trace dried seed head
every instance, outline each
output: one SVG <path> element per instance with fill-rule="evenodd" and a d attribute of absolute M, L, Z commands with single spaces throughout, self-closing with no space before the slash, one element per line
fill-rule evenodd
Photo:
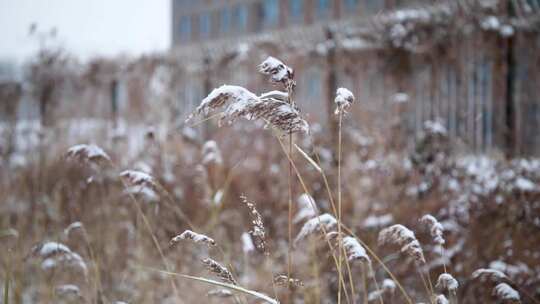
<path fill-rule="evenodd" d="M 335 112 L 336 115 L 339 115 L 341 113 L 345 113 L 345 112 L 351 105 L 354 101 L 355 99 L 353 93 L 349 90 L 345 88 L 338 88 L 336 93 L 335 102 L 337 106 Z"/>
<path fill-rule="evenodd" d="M 313 218 L 307 221 L 303 226 L 301 230 L 297 236 L 294 241 L 296 247 L 297 243 L 304 239 L 309 235 L 315 232 L 323 231 L 327 232 L 333 228 L 337 225 L 337 220 L 331 215 L 327 213 Z"/>
<path fill-rule="evenodd" d="M 448 300 L 444 295 L 440 294 L 441 295 L 437 295 L 435 299 L 435 304 L 449 304 L 449 301 Z"/>
<path fill-rule="evenodd" d="M 262 219 L 262 217 L 258 211 L 253 203 L 249 202 L 245 196 L 241 196 L 240 198 L 243 203 L 246 204 L 247 208 L 249 209 L 252 222 L 252 228 L 249 232 L 255 243 L 255 247 L 261 252 L 266 253 L 266 231 Z"/>
<path fill-rule="evenodd" d="M 445 244 L 445 240 L 443 237 L 443 233 L 444 229 L 442 225 L 443 224 L 440 224 L 436 218 L 429 214 L 427 214 L 422 217 L 420 221 L 427 226 L 430 232 L 430 234 L 433 240 L 436 244 L 441 245 L 441 246 Z"/>
<path fill-rule="evenodd" d="M 106 161 L 110 161 L 110 157 L 105 153 L 103 149 L 95 145 L 80 144 L 70 147 L 66 154 L 66 158 L 72 158 L 86 161 L 95 162 Z"/>
<path fill-rule="evenodd" d="M 196 233 L 190 230 L 186 230 L 181 234 L 174 237 L 170 240 L 170 245 L 174 245 L 175 244 L 181 240 L 190 240 L 196 243 L 201 243 L 207 245 L 208 247 L 216 245 L 215 241 L 211 238 L 205 235 Z"/>
<path fill-rule="evenodd" d="M 274 283 L 279 286 L 290 286 L 299 287 L 304 286 L 303 282 L 299 279 L 294 278 L 290 278 L 286 275 L 278 275 L 274 277 Z"/>
<path fill-rule="evenodd" d="M 33 256 L 39 256 L 43 258 L 47 258 L 54 255 L 63 254 L 67 254 L 71 253 L 71 250 L 65 245 L 61 243 L 53 242 L 45 242 L 34 246 L 31 250 Z"/>
<path fill-rule="evenodd" d="M 451 275 L 447 273 L 442 273 L 438 278 L 436 285 L 436 289 L 437 288 L 443 291 L 454 292 L 456 292 L 459 286 L 459 284 L 457 280 Z"/>
<path fill-rule="evenodd" d="M 497 297 L 499 300 L 512 303 L 520 303 L 520 295 L 516 290 L 506 283 L 498 283 L 500 284 L 496 285 L 492 292 L 493 296 Z"/>
<path fill-rule="evenodd" d="M 272 97 L 266 97 L 260 98 L 243 87 L 224 85 L 213 90 L 201 103 L 196 110 L 197 113 L 207 115 L 212 111 L 226 107 L 219 115 L 219 124 L 221 125 L 224 121 L 231 125 L 236 119 L 241 117 L 250 120 L 260 119 L 272 126 L 284 132 L 308 132 L 309 126 L 306 121 L 302 119 L 298 110 L 286 102 Z M 190 120 L 194 115 L 190 115 Z"/>
<path fill-rule="evenodd" d="M 224 282 L 229 284 L 238 285 L 231 272 L 225 267 L 220 264 L 214 260 L 210 258 L 206 258 L 202 260 L 202 263 L 207 267 L 208 271 L 214 274 Z"/>
<path fill-rule="evenodd" d="M 421 262 L 425 263 L 423 252 L 419 242 L 416 238 L 413 232 L 404 226 L 399 224 L 397 224 L 384 229 L 379 233 L 378 241 L 380 245 L 389 244 L 395 244 L 401 247 L 401 252 L 405 253 L 414 258 L 417 262 Z"/>
<path fill-rule="evenodd" d="M 281 83 L 287 88 L 291 87 L 291 88 L 295 86 L 294 79 L 294 73 L 293 69 L 287 66 L 281 61 L 271 56 L 270 56 L 260 64 L 258 68 L 260 72 L 266 75 L 270 75 L 270 81 L 277 83 Z"/>
<path fill-rule="evenodd" d="M 493 282 L 500 282 L 509 278 L 502 272 L 498 270 L 494 269 L 488 269 L 482 268 L 475 270 L 472 274 L 472 279 L 476 279 L 480 278 L 481 280 L 488 279 L 492 281 Z"/>
<path fill-rule="evenodd" d="M 213 289 L 215 290 L 210 290 L 207 294 L 208 297 L 223 298 L 228 298 L 233 296 L 233 294 L 230 290 L 226 289 Z"/>
<path fill-rule="evenodd" d="M 349 236 L 347 236 L 343 238 L 343 245 L 345 249 L 349 261 L 361 260 L 359 261 L 363 262 L 370 264 L 372 262 L 371 261 L 364 248 L 356 239 L 356 238 Z"/>

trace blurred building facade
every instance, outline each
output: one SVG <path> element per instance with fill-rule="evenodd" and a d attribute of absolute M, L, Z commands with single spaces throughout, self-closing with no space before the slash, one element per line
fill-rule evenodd
<path fill-rule="evenodd" d="M 443 1 L 436 3 L 423 1 L 333 0 L 268 0 L 194 1 L 172 0 L 172 50 L 178 60 L 185 63 L 182 83 L 176 93 L 184 111 L 190 112 L 211 89 L 225 83 L 243 85 L 256 92 L 267 87 L 264 78 L 256 75 L 256 66 L 267 54 L 280 58 L 295 69 L 298 85 L 296 98 L 313 120 L 328 121 L 334 91 L 339 85 L 353 89 L 363 111 L 374 115 L 366 115 L 378 128 L 387 129 L 389 137 L 404 138 L 406 142 L 397 145 L 410 145 L 410 139 L 421 133 L 425 120 L 441 120 L 451 137 L 479 152 L 503 150 L 510 154 L 540 154 L 540 148 L 540 69 L 540 40 L 538 30 L 540 2 L 536 0 L 512 1 Z"/>

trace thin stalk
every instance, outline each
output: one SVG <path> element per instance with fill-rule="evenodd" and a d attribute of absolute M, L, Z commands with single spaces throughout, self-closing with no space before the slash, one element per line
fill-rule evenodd
<path fill-rule="evenodd" d="M 278 140 L 282 149 L 288 158 L 290 163 L 294 170 L 305 193 L 310 194 L 310 192 L 307 187 L 298 169 L 285 148 L 281 139 L 277 137 Z M 332 257 L 337 268 L 338 263 L 336 255 L 334 253 L 334 249 L 330 242 L 326 236 L 327 233 L 325 228 L 322 224 L 319 218 L 317 216 L 319 226 L 329 247 Z M 343 277 L 340 272 L 338 272 L 339 276 L 339 280 L 343 282 L 342 283 L 344 286 L 344 281 Z M 345 293 L 347 303 L 350 303 L 349 298 L 347 293 Z M 313 210 L 318 210 L 315 205 L 311 202 Z"/>
<path fill-rule="evenodd" d="M 172 276 L 176 276 L 187 279 L 201 282 L 230 289 L 239 292 L 255 297 L 268 303 L 275 304 L 279 304 L 279 300 L 273 299 L 268 296 L 264 294 L 235 285 L 204 278 L 166 271 L 152 268 L 148 267 L 137 267 L 139 268 L 156 272 Z"/>
<path fill-rule="evenodd" d="M 343 256 L 341 248 L 344 248 L 342 243 L 343 238 L 341 233 L 342 213 L 342 204 L 341 181 L 341 163 L 342 141 L 342 110 L 339 113 L 338 138 L 338 212 L 337 216 L 338 226 L 338 246 L 339 250 L 338 267 L 339 271 L 341 271 L 342 263 Z M 341 281 L 339 281 L 338 292 L 338 304 L 342 303 L 341 302 Z M 344 285 L 343 288 L 347 288 Z"/>

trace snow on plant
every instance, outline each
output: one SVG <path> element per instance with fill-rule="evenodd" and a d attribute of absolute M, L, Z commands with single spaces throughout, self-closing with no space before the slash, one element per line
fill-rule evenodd
<path fill-rule="evenodd" d="M 372 262 L 371 261 L 364 248 L 356 239 L 356 238 L 349 236 L 347 236 L 343 238 L 343 246 L 345 250 L 347 257 L 349 261 L 353 261 L 358 260 L 369 264 Z"/>
<path fill-rule="evenodd" d="M 73 284 L 63 284 L 65 285 L 60 285 L 55 288 L 55 294 L 62 296 L 80 296 L 80 290 L 78 286 Z"/>
<path fill-rule="evenodd" d="M 207 236 L 202 234 L 196 233 L 190 230 L 187 230 L 183 232 L 183 233 L 172 238 L 170 242 L 171 245 L 178 243 L 181 240 L 190 240 L 196 243 L 199 243 L 204 244 L 210 247 L 211 246 L 215 246 L 216 242 L 211 238 Z"/>
<path fill-rule="evenodd" d="M 514 303 L 520 303 L 520 296 L 519 292 L 506 283 L 499 283 L 499 284 L 495 286 L 492 292 L 492 294 L 500 300 L 503 301 L 508 301 Z"/>
<path fill-rule="evenodd" d="M 293 223 L 298 223 L 308 218 L 311 218 L 317 215 L 318 212 L 316 208 L 316 204 L 313 198 L 309 194 L 305 193 L 304 193 L 298 197 L 297 201 L 298 207 L 298 211 L 295 216 L 293 220 Z"/>
<path fill-rule="evenodd" d="M 472 274 L 472 278 L 475 279 L 479 279 L 483 280 L 488 279 L 494 282 L 497 282 L 502 281 L 508 279 L 508 277 L 501 271 L 495 269 L 491 269 L 482 268 L 475 270 Z"/>
<path fill-rule="evenodd" d="M 72 231 L 78 229 L 84 230 L 84 227 L 82 223 L 78 221 L 74 222 L 69 225 L 64 230 L 64 234 L 67 236 L 69 236 L 71 232 Z"/>
<path fill-rule="evenodd" d="M 125 180 L 134 185 L 142 185 L 155 187 L 158 185 L 157 184 L 154 178 L 149 174 L 141 171 L 133 170 L 126 170 L 120 173 L 120 177 L 124 178 Z"/>
<path fill-rule="evenodd" d="M 441 246 L 445 244 L 445 240 L 443 237 L 443 233 L 444 229 L 443 227 L 436 218 L 429 214 L 425 214 L 421 219 L 421 222 L 427 226 L 430 232 L 430 234 L 433 240 L 436 244 L 441 245 Z"/>
<path fill-rule="evenodd" d="M 95 145 L 79 144 L 69 148 L 66 154 L 66 157 L 71 158 L 94 162 L 105 161 L 110 161 L 110 157 L 105 153 L 103 149 Z"/>
<path fill-rule="evenodd" d="M 295 245 L 305 238 L 309 235 L 315 232 L 320 232 L 323 227 L 327 231 L 333 228 L 337 225 L 337 220 L 331 215 L 327 213 L 318 216 L 313 218 L 307 221 L 303 226 L 294 241 Z"/>
<path fill-rule="evenodd" d="M 453 276 L 448 273 L 444 273 L 440 274 L 437 280 L 436 287 L 443 291 L 446 291 L 455 293 L 457 290 L 459 286 L 458 282 Z"/>
<path fill-rule="evenodd" d="M 208 116 L 211 112 L 223 110 L 217 114 L 220 126 L 223 122 L 231 124 L 238 118 L 244 118 L 248 120 L 261 120 L 265 122 L 267 126 L 271 126 L 285 133 L 305 132 L 309 132 L 309 125 L 300 115 L 298 110 L 292 101 L 290 96 L 295 86 L 293 70 L 282 62 L 272 57 L 268 57 L 259 67 L 259 71 L 264 74 L 269 75 L 272 82 L 283 84 L 288 92 L 272 91 L 259 96 L 240 86 L 224 85 L 215 89 L 203 100 L 194 113 L 189 116 L 188 120 L 192 119 L 196 114 Z"/>
<path fill-rule="evenodd" d="M 259 66 L 259 71 L 264 74 L 270 75 L 272 82 L 283 83 L 287 89 L 290 85 L 294 86 L 294 73 L 293 69 L 287 66 L 281 61 L 271 56 L 270 55 L 267 59 L 262 62 Z"/>
<path fill-rule="evenodd" d="M 410 230 L 404 226 L 399 224 L 397 224 L 384 229 L 379 233 L 378 242 L 380 245 L 389 244 L 395 244 L 401 247 L 401 252 L 407 254 L 416 260 L 416 261 L 425 263 L 423 252 L 419 242 L 416 238 L 415 234 Z"/>
<path fill-rule="evenodd" d="M 62 267 L 79 270 L 86 276 L 87 274 L 87 265 L 80 255 L 73 251 L 67 246 L 61 243 L 53 242 L 44 242 L 33 247 L 31 250 L 33 256 L 42 258 L 41 267 L 44 270 L 50 270 Z"/>
<path fill-rule="evenodd" d="M 347 109 L 351 106 L 355 99 L 353 93 L 349 90 L 345 88 L 338 88 L 336 92 L 336 96 L 334 101 L 336 104 L 335 114 L 337 115 L 345 113 Z"/>
<path fill-rule="evenodd" d="M 441 295 L 437 295 L 435 299 L 435 304 L 448 304 L 450 303 L 446 297 L 444 295 L 440 294 Z"/>
<path fill-rule="evenodd" d="M 392 294 L 395 292 L 396 286 L 395 282 L 393 280 L 389 279 L 384 279 L 382 283 L 382 285 L 380 289 L 373 291 L 368 294 L 368 302 L 374 302 L 379 299 L 381 299 L 383 295 L 388 294 Z"/>
<path fill-rule="evenodd" d="M 217 144 L 214 140 L 209 140 L 203 144 L 202 151 L 202 164 L 206 165 L 211 164 L 222 164 L 223 161 L 222 158 L 221 152 Z"/>
<path fill-rule="evenodd" d="M 244 254 L 247 254 L 255 250 L 255 246 L 249 233 L 245 232 L 241 234 L 242 246 L 242 247 Z"/>
<path fill-rule="evenodd" d="M 211 298 L 226 298 L 233 297 L 233 293 L 229 290 L 225 289 L 215 289 L 207 292 L 207 296 Z"/>

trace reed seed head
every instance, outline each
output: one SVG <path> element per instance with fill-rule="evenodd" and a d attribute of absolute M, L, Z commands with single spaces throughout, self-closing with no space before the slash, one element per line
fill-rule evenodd
<path fill-rule="evenodd" d="M 190 240 L 194 242 L 195 243 L 200 243 L 208 246 L 208 247 L 217 245 L 216 244 L 216 242 L 211 238 L 207 236 L 202 234 L 196 233 L 190 230 L 185 230 L 183 233 L 174 237 L 170 240 L 170 245 L 173 245 L 177 243 L 182 240 Z"/>
<path fill-rule="evenodd" d="M 221 280 L 226 283 L 232 284 L 234 285 L 238 285 L 231 272 L 225 267 L 220 264 L 214 260 L 210 258 L 206 258 L 201 261 L 207 268 L 209 272 L 214 274 L 215 275 Z"/>
<path fill-rule="evenodd" d="M 355 99 L 353 93 L 349 90 L 345 88 L 338 88 L 336 92 L 336 96 L 334 102 L 335 102 L 337 106 L 335 112 L 336 115 L 339 115 L 341 113 L 345 113 L 347 109 L 351 106 Z"/>
<path fill-rule="evenodd" d="M 445 244 L 445 240 L 443 236 L 443 233 L 444 229 L 442 225 L 436 218 L 429 214 L 427 214 L 422 217 L 420 221 L 427 226 L 430 232 L 430 234 L 433 240 L 436 244 L 441 245 L 441 246 Z"/>
<path fill-rule="evenodd" d="M 413 232 L 404 226 L 399 224 L 397 224 L 384 229 L 379 233 L 378 241 L 380 245 L 389 244 L 393 244 L 397 245 L 401 247 L 401 252 L 406 254 L 412 257 L 415 261 L 425 263 L 425 260 L 422 249 L 419 242 L 416 238 L 414 232 Z"/>

